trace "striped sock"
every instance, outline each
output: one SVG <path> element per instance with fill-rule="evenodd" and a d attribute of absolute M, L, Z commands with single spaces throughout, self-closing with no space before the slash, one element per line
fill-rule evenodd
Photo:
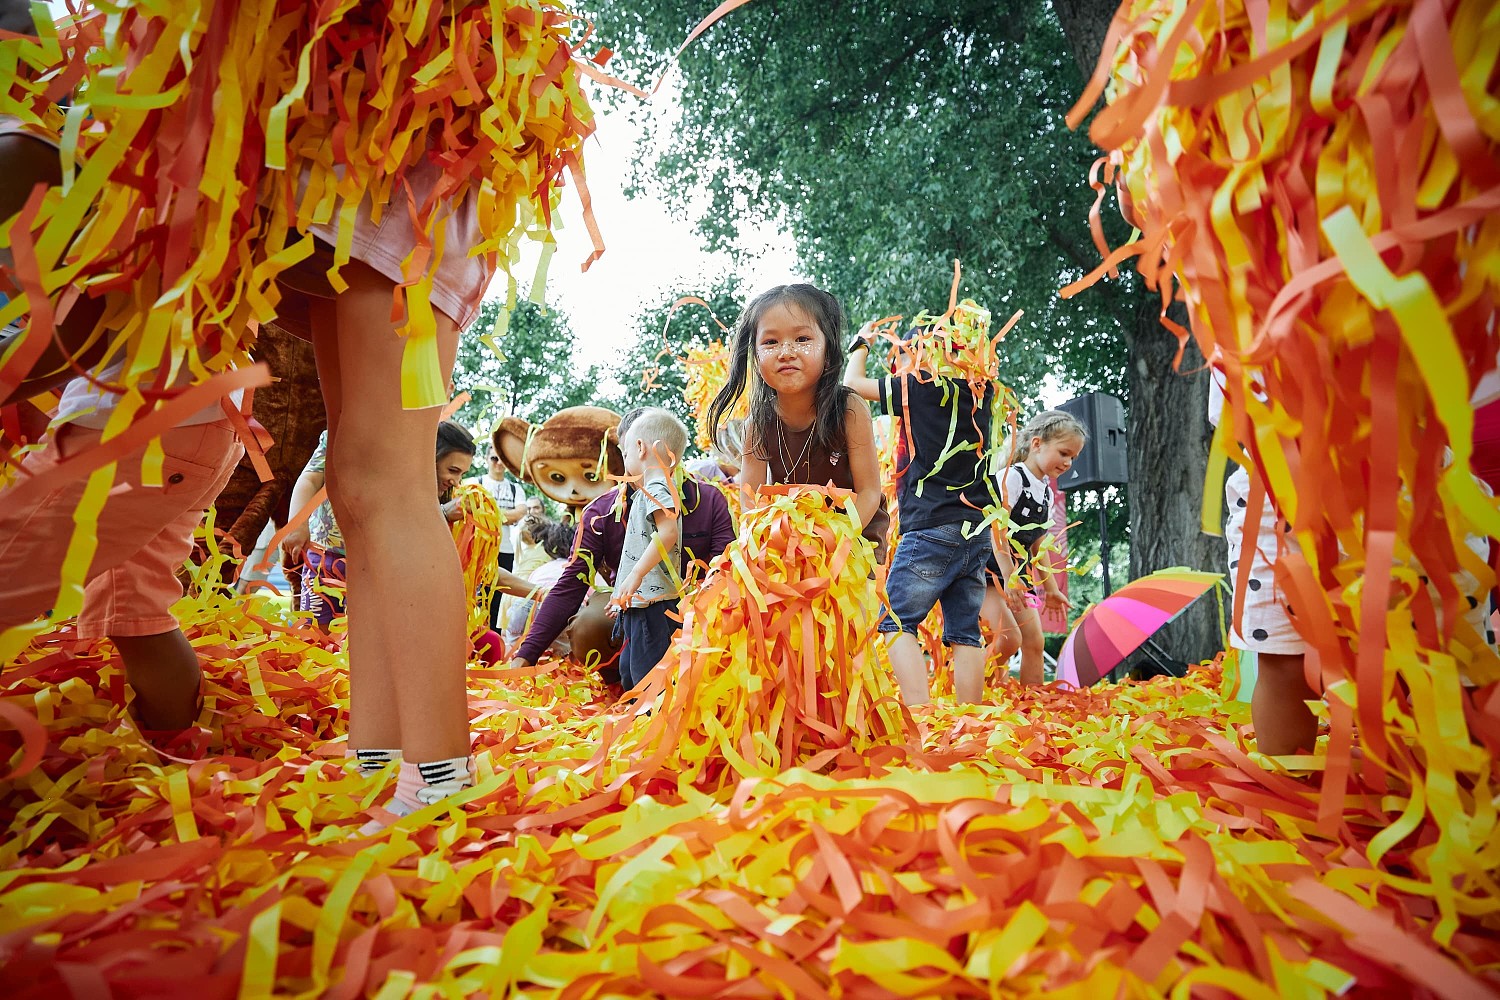
<path fill-rule="evenodd" d="M 473 784 L 472 759 L 468 756 L 417 764 L 402 760 L 394 799 L 386 808 L 395 815 L 403 816 L 455 794 Z"/>
<path fill-rule="evenodd" d="M 357 757 L 359 770 L 364 775 L 370 775 L 381 771 L 394 761 L 400 761 L 401 751 L 396 749 L 358 749 L 347 755 Z"/>

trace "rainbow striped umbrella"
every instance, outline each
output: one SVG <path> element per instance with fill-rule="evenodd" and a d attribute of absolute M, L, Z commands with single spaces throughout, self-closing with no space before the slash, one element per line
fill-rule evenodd
<path fill-rule="evenodd" d="M 1092 685 L 1107 674 L 1198 598 L 1224 581 L 1224 575 L 1177 567 L 1158 571 L 1129 583 L 1090 608 L 1077 620 L 1062 649 L 1057 664 L 1057 679 L 1079 687 Z"/>

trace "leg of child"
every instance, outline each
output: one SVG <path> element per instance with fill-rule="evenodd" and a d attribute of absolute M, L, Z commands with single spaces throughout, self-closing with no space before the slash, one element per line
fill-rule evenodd
<path fill-rule="evenodd" d="M 640 608 L 625 609 L 620 614 L 625 642 L 621 662 L 621 682 L 627 691 L 639 685 L 669 650 L 679 624 L 669 616 L 678 607 L 674 601 L 663 601 Z"/>
<path fill-rule="evenodd" d="M 960 703 L 978 703 L 983 700 L 986 659 L 986 650 L 979 646 L 954 645 L 952 650 L 956 700 Z"/>
<path fill-rule="evenodd" d="M 121 655 L 127 681 L 134 692 L 132 715 L 141 729 L 158 731 L 186 729 L 194 723 L 199 710 L 202 674 L 198 655 L 181 630 L 175 629 L 163 633 L 135 636 L 115 635 L 109 636 Z"/>
<path fill-rule="evenodd" d="M 244 451 L 227 422 L 177 427 L 163 436 L 163 487 L 139 489 L 137 469 L 122 465 L 121 476 L 139 495 L 137 516 L 127 521 L 124 509 L 101 518 L 97 529 L 101 540 L 124 532 L 136 549 L 124 562 L 95 565 L 85 586 L 83 610 L 78 619 L 79 636 L 108 636 L 119 652 L 127 680 L 135 695 L 130 712 L 141 730 L 164 731 L 188 729 L 194 722 L 201 702 L 202 674 L 199 657 L 168 609 L 183 593 L 178 573 L 192 552 L 194 532 L 232 473 Z"/>
<path fill-rule="evenodd" d="M 1021 637 L 1020 630 L 998 584 L 990 581 L 987 585 L 981 612 L 981 619 L 989 625 L 992 637 L 987 649 L 987 658 L 1006 665 L 1021 648 Z"/>
<path fill-rule="evenodd" d="M 1019 627 L 1021 660 L 1020 671 L 1020 684 L 1028 686 L 1041 685 L 1044 680 L 1044 638 L 1039 614 L 1035 608 L 1028 607 L 1014 616 Z"/>
<path fill-rule="evenodd" d="M 314 302 L 314 343 L 329 414 L 329 492 L 346 542 L 351 683 L 350 745 L 355 748 L 399 748 L 408 763 L 417 764 L 467 757 L 470 749 L 464 667 L 466 640 L 463 582 L 456 548 L 436 502 L 431 456 L 439 415 L 438 407 L 410 411 L 402 407 L 400 378 L 405 340 L 397 335 L 392 319 L 393 283 L 366 265 L 353 261 L 341 270 L 349 288 L 334 300 Z M 456 356 L 457 332 L 452 320 L 437 314 L 441 370 L 450 372 Z"/>
<path fill-rule="evenodd" d="M 234 468 L 241 451 L 227 422 L 175 428 L 163 435 L 163 484 L 148 487 L 141 482 L 141 451 L 121 458 L 112 490 L 93 527 L 98 545 L 85 575 L 78 634 L 82 637 L 152 636 L 160 640 L 138 656 L 121 646 L 129 680 L 137 690 L 137 720 L 145 728 L 177 728 L 185 705 L 196 705 L 199 689 L 197 658 L 189 664 L 169 607 L 182 593 L 176 574 L 192 550 L 192 532 Z M 80 477 L 21 506 L 0 495 L 0 632 L 48 613 L 57 598 L 62 567 L 74 533 L 73 518 L 87 483 Z M 98 443 L 100 431 L 70 425 L 51 435 L 41 451 L 26 457 L 27 472 L 39 473 Z M 169 650 L 169 659 L 158 668 L 151 653 Z"/>
<path fill-rule="evenodd" d="M 889 657 L 897 682 L 903 704 L 910 708 L 929 703 L 931 695 L 926 659 L 916 638 L 906 631 L 896 631 L 889 647 Z"/>
<path fill-rule="evenodd" d="M 1257 652 L 1257 675 L 1251 708 L 1258 749 L 1265 754 L 1276 756 L 1313 751 L 1317 733 L 1317 719 L 1306 703 L 1319 697 L 1308 685 L 1305 675 L 1303 654 L 1282 654 Z"/>

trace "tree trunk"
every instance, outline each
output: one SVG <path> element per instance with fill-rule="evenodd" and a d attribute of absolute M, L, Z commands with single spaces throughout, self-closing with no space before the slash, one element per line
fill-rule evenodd
<path fill-rule="evenodd" d="M 251 415 L 269 432 L 275 443 L 265 452 L 274 479 L 262 484 L 248 458 L 243 459 L 216 500 L 217 525 L 239 544 L 242 552 L 248 555 L 269 519 L 283 525 L 287 518 L 291 491 L 327 423 L 311 344 L 298 338 L 273 322 L 261 328 L 255 352 L 257 360 L 266 362 L 275 381 L 255 392 Z"/>
<path fill-rule="evenodd" d="M 1052 0 L 1052 7 L 1061 27 L 1073 57 L 1085 82 L 1091 77 L 1101 53 L 1111 20 L 1119 5 L 1118 0 Z"/>
<path fill-rule="evenodd" d="M 1127 407 L 1131 549 L 1130 568 L 1132 579 L 1172 565 L 1222 572 L 1226 564 L 1223 539 L 1201 533 L 1203 481 L 1211 435 L 1207 422 L 1208 377 L 1196 346 L 1190 343 L 1181 363 L 1181 376 L 1172 367 L 1178 342 L 1159 322 L 1160 294 L 1143 289 L 1136 304 L 1131 330 Z M 1084 80 L 1092 74 L 1118 3 L 1114 0 L 1052 0 L 1052 6 Z M 1209 657 L 1222 648 L 1217 603 L 1210 597 L 1202 600 L 1157 636 L 1158 642 L 1172 657 L 1189 662 Z M 1173 306 L 1173 318 L 1186 327 L 1188 320 L 1180 305 Z"/>
<path fill-rule="evenodd" d="M 1159 321 L 1159 296 L 1144 295 L 1136 312 L 1129 371 L 1128 449 L 1131 526 L 1130 571 L 1132 579 L 1173 565 L 1224 573 L 1226 560 L 1224 540 L 1201 532 L 1204 477 L 1212 434 L 1207 419 L 1209 377 L 1196 344 L 1189 342 L 1178 373 L 1171 365 L 1179 345 Z M 1157 643 L 1175 659 L 1194 662 L 1211 657 L 1223 648 L 1217 601 L 1210 595 L 1199 601 L 1157 636 Z M 1172 317 L 1185 325 L 1186 316 L 1181 305 L 1173 305 Z"/>

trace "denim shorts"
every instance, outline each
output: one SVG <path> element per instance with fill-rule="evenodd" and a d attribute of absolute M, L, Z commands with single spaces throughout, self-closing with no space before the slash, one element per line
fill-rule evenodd
<path fill-rule="evenodd" d="M 983 643 L 978 621 L 985 592 L 984 567 L 992 549 L 990 531 L 982 530 L 966 539 L 964 524 L 948 524 L 902 534 L 887 577 L 889 612 L 879 625 L 880 633 L 906 632 L 914 636 L 934 605 L 941 604 L 944 618 L 944 643 L 951 645 L 982 647 Z"/>

